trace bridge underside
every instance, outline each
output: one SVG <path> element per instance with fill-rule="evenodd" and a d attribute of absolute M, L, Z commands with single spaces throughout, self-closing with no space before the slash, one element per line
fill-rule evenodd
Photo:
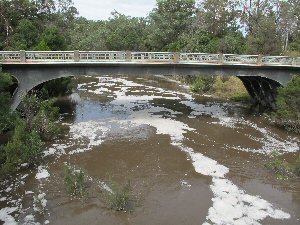
<path fill-rule="evenodd" d="M 283 66 L 273 67 L 264 66 L 258 67 L 239 65 L 232 66 L 215 64 L 210 65 L 188 64 L 146 64 L 124 63 L 57 63 L 55 64 L 3 64 L 2 67 L 3 72 L 7 72 L 11 74 L 18 80 L 19 84 L 18 88 L 13 98 L 12 109 L 16 109 L 20 102 L 27 92 L 36 86 L 44 82 L 62 77 L 87 75 L 91 76 L 112 75 L 136 75 L 140 76 L 147 75 L 208 75 L 237 76 L 242 80 L 250 95 L 256 103 L 265 107 L 274 108 L 274 102 L 278 87 L 282 85 L 286 85 L 289 80 L 295 75 L 300 75 L 300 69 L 294 68 L 288 68 Z"/>
<path fill-rule="evenodd" d="M 276 109 L 275 101 L 276 101 L 277 92 L 278 88 L 282 86 L 281 84 L 276 81 L 270 79 L 265 77 L 257 77 L 243 76 L 239 76 L 240 80 L 242 81 L 253 101 L 255 107 L 257 106 L 262 108 L 265 109 Z"/>

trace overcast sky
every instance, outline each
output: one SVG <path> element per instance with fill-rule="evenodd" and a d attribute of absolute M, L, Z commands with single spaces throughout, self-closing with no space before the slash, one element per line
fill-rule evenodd
<path fill-rule="evenodd" d="M 108 19 L 113 11 L 115 10 L 123 14 L 136 17 L 147 16 L 150 11 L 155 7 L 156 0 L 73 0 L 75 6 L 79 12 L 79 15 L 84 17 L 88 19 L 97 20 L 104 20 Z"/>

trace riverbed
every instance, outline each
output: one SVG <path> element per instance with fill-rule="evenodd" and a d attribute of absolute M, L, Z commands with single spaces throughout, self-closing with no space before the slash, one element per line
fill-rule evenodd
<path fill-rule="evenodd" d="M 211 97 L 191 93 L 188 87 L 167 77 L 158 76 L 142 77 L 131 76 L 125 77 L 116 76 L 92 77 L 83 76 L 76 79 L 76 88 L 71 96 L 60 99 L 57 104 L 61 107 L 60 123 L 69 128 L 62 138 L 47 144 L 41 164 L 33 168 L 21 170 L 18 174 L 2 182 L 0 192 L 0 223 L 9 224 L 105 224 L 109 225 L 120 224 L 172 225 L 217 224 L 300 224 L 300 179 L 281 180 L 263 166 L 275 149 L 289 162 L 295 161 L 299 151 L 299 136 L 290 134 L 271 125 L 264 117 L 253 114 L 246 105 L 218 100 Z M 134 209 L 130 212 L 118 212 L 111 210 L 103 196 L 110 188 L 110 179 L 120 184 L 130 180 L 134 197 Z M 66 164 L 84 171 L 87 178 L 87 195 L 83 198 L 68 197 L 64 183 L 64 169 Z M 35 200 L 38 196 L 43 204 L 43 210 L 38 210 Z"/>

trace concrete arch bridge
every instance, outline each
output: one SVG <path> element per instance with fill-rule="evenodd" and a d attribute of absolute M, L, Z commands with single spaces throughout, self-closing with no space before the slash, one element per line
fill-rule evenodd
<path fill-rule="evenodd" d="M 295 75 L 300 75 L 300 57 L 250 55 L 222 54 L 190 53 L 158 52 L 140 52 L 118 51 L 51 51 L 0 51 L 0 65 L 2 65 L 2 70 L 11 74 L 18 80 L 18 87 L 13 97 L 12 109 L 15 109 L 19 104 L 27 91 L 44 82 L 61 77 L 88 75 L 94 76 L 105 75 L 201 75 L 209 75 L 236 76 L 241 79 L 253 100 L 260 105 L 273 108 L 278 87 L 286 85 Z"/>

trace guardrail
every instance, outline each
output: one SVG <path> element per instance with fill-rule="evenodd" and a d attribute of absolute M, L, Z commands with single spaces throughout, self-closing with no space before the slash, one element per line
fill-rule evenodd
<path fill-rule="evenodd" d="M 194 53 L 164 52 L 141 52 L 119 51 L 26 51 L 22 50 L 20 51 L 0 51 L 0 63 L 7 63 L 11 62 L 16 63 L 52 62 L 126 62 L 149 63 L 179 63 L 183 64 L 187 63 L 208 64 L 223 64 L 234 65 L 238 64 L 253 65 L 275 65 L 296 66 L 300 66 L 300 57 L 276 56 L 252 55 L 222 54 Z"/>

